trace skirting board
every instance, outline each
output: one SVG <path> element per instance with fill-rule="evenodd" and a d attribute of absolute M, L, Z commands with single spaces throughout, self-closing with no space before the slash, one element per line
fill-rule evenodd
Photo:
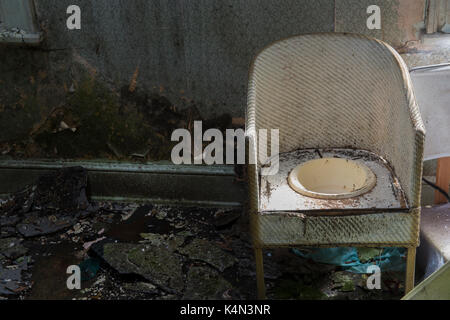
<path fill-rule="evenodd" d="M 88 170 L 89 193 L 93 200 L 106 200 L 122 202 L 141 201 L 179 205 L 222 206 L 228 207 L 241 206 L 245 199 L 245 185 L 241 182 L 236 182 L 233 167 L 229 166 L 199 166 L 177 165 L 165 163 L 146 164 L 109 162 L 30 160 L 0 160 L 0 194 L 5 195 L 19 190 L 28 184 L 35 182 L 38 177 L 44 173 L 53 171 L 63 167 L 82 166 Z"/>

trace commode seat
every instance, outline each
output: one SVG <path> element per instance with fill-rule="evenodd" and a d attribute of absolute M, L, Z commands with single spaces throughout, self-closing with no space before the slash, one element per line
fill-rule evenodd
<path fill-rule="evenodd" d="M 258 297 L 265 298 L 265 288 L 262 249 L 272 247 L 336 247 L 340 246 L 369 247 L 407 247 L 405 291 L 410 291 L 414 285 L 415 252 L 419 242 L 420 201 L 423 153 L 425 131 L 415 99 L 408 70 L 403 60 L 395 50 L 384 42 L 357 34 L 339 33 L 319 33 L 296 36 L 276 42 L 263 49 L 254 59 L 250 71 L 246 120 L 247 164 L 249 200 L 248 208 L 256 262 Z M 361 164 L 361 170 L 349 180 L 342 176 L 331 185 L 325 180 L 332 170 L 320 177 L 320 183 L 304 169 L 323 164 L 324 158 L 343 159 Z M 267 176 L 267 155 L 274 146 L 279 147 L 279 172 Z M 272 139 L 270 132 L 278 129 L 279 139 Z M 289 184 L 289 175 L 297 167 L 299 171 L 294 173 Z M 342 191 L 343 185 L 353 193 Z M 307 162 L 318 159 L 315 165 Z"/>

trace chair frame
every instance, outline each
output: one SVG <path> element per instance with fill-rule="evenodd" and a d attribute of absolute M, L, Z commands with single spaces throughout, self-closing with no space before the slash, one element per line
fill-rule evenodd
<path fill-rule="evenodd" d="M 248 105 L 246 117 L 246 146 L 248 189 L 249 194 L 248 205 L 248 212 L 250 219 L 251 232 L 253 240 L 256 268 L 258 299 L 264 299 L 266 295 L 265 288 L 263 258 L 263 249 L 279 247 L 338 247 L 342 246 L 365 247 L 405 247 L 407 250 L 405 288 L 406 294 L 414 288 L 414 279 L 416 248 L 419 243 L 420 200 L 423 153 L 423 147 L 425 132 L 412 89 L 411 82 L 407 68 L 400 56 L 388 45 L 384 42 L 357 34 L 331 33 L 323 33 L 321 34 L 309 34 L 297 36 L 275 42 L 263 49 L 254 59 L 250 70 L 249 82 Z M 277 44 L 284 43 L 304 37 L 322 37 L 330 37 L 350 37 L 364 41 L 369 41 L 389 51 L 399 68 L 404 84 L 404 88 L 409 116 L 410 126 L 413 132 L 412 139 L 414 146 L 414 154 L 411 154 L 411 169 L 409 174 L 404 174 L 401 186 L 405 183 L 408 190 L 406 194 L 409 204 L 408 213 L 412 219 L 407 223 L 412 227 L 406 227 L 409 233 L 409 239 L 396 241 L 372 241 L 352 243 L 345 242 L 335 243 L 314 242 L 310 243 L 268 243 L 261 238 L 260 230 L 261 224 L 259 202 L 260 171 L 258 159 L 257 140 L 257 133 L 258 129 L 256 115 L 257 103 L 255 97 L 257 95 L 256 90 L 255 64 L 259 56 L 266 50 Z M 337 144 L 336 148 L 342 147 Z"/>

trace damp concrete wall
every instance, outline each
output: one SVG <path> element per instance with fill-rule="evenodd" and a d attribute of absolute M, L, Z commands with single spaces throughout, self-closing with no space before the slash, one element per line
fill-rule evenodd
<path fill-rule="evenodd" d="M 134 157 L 150 160 L 167 159 L 171 149 L 170 134 L 176 128 L 190 128 L 193 120 L 204 119 L 207 127 L 217 127 L 222 129 L 233 126 L 233 119 L 244 117 L 249 64 L 256 53 L 273 41 L 302 33 L 339 31 L 363 33 L 386 41 L 398 48 L 402 48 L 410 41 L 418 40 L 423 26 L 424 0 L 219 0 L 35 0 L 37 20 L 44 35 L 44 42 L 37 47 L 0 46 L 0 140 L 1 156 L 13 158 L 43 158 L 130 159 Z M 382 30 L 368 30 L 366 26 L 367 8 L 372 3 L 381 7 Z M 68 30 L 66 26 L 66 7 L 76 3 L 81 9 L 81 30 Z"/>
<path fill-rule="evenodd" d="M 38 5 L 39 13 L 48 26 L 47 46 L 54 49 L 71 48 L 104 77 L 119 85 L 129 83 L 135 70 L 139 69 L 138 85 L 144 88 L 163 94 L 176 105 L 191 102 L 197 105 L 203 115 L 209 118 L 227 112 L 237 116 L 241 115 L 245 95 L 247 72 L 251 59 L 258 50 L 275 40 L 300 33 L 333 31 L 333 1 L 287 0 L 282 1 L 268 0 L 226 0 L 175 1 L 171 0 L 147 1 L 137 0 L 77 1 L 83 13 L 82 30 L 69 32 L 65 27 L 65 8 L 74 1 L 56 0 L 39 0 Z"/>

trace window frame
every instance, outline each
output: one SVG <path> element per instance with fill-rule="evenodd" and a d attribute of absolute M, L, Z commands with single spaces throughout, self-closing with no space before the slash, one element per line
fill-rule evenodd
<path fill-rule="evenodd" d="M 39 28 L 37 21 L 36 12 L 34 2 L 34 0 L 16 0 L 12 1 L 8 0 L 0 0 L 0 43 L 24 44 L 33 45 L 39 44 L 42 40 L 42 33 Z"/>

